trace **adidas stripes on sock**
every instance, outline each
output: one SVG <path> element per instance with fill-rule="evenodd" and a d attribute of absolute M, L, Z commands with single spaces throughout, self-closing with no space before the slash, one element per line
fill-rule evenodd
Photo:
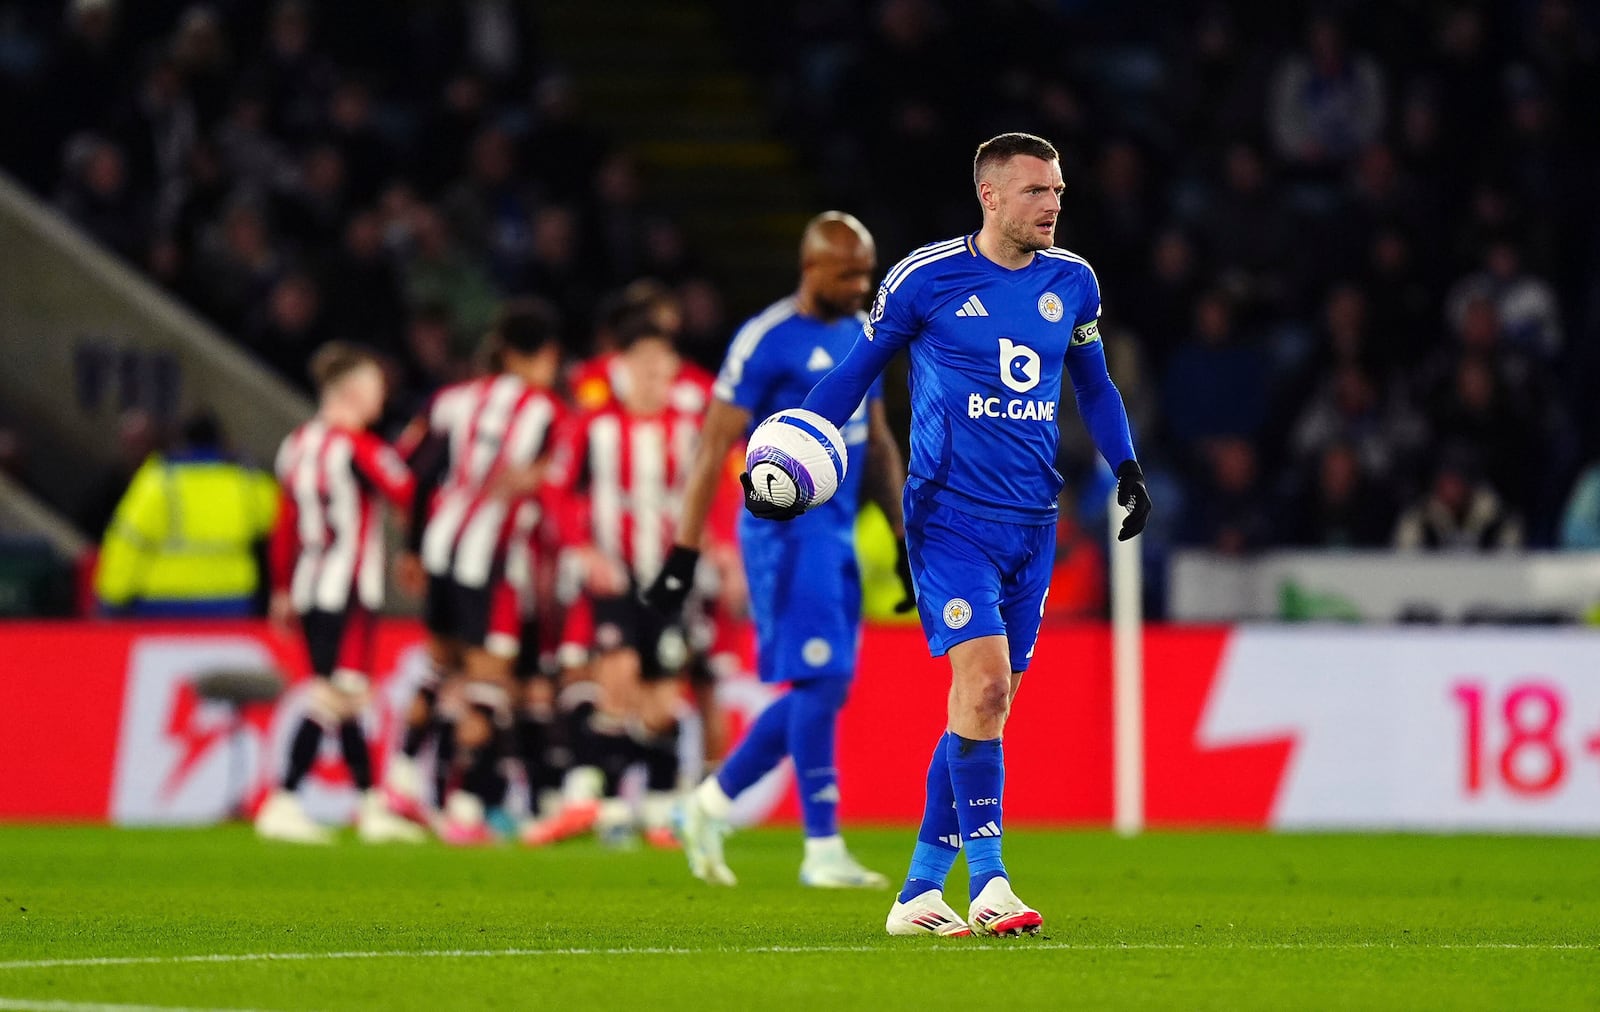
<path fill-rule="evenodd" d="M 970 895 L 974 898 L 991 879 L 1006 876 L 1001 854 L 1003 817 L 1001 804 L 1004 780 L 1002 739 L 976 740 L 964 738 L 952 733 L 947 736 L 947 758 L 961 837 L 967 856 Z"/>

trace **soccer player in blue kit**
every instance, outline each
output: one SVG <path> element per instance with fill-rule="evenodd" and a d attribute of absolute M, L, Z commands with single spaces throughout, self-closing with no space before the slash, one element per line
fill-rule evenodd
<path fill-rule="evenodd" d="M 789 755 L 794 761 L 806 837 L 800 879 L 804 885 L 828 888 L 887 888 L 890 881 L 853 859 L 838 833 L 836 812 L 840 797 L 834 758 L 836 724 L 854 673 L 859 637 L 861 591 L 854 546 L 856 511 L 863 493 L 883 508 L 898 538 L 903 532 L 900 490 L 906 473 L 881 401 L 881 384 L 872 379 L 837 416 L 848 457 L 845 480 L 830 502 L 781 528 L 746 515 L 740 519 L 740 541 L 758 644 L 757 670 L 764 682 L 787 682 L 790 690 L 762 712 L 736 750 L 683 802 L 678 825 L 692 873 L 705 881 L 732 886 L 737 881 L 722 855 L 733 800 Z M 755 421 L 799 402 L 851 349 L 861 332 L 876 263 L 874 241 L 860 222 L 848 214 L 828 211 L 809 222 L 801 240 L 801 280 L 795 294 L 777 302 L 747 322 L 732 340 L 707 410 L 670 557 L 644 598 L 660 611 L 675 615 L 692 585 L 707 514 L 732 443 L 747 436 Z M 901 610 L 912 609 L 909 566 L 902 546 L 899 570 L 908 590 Z"/>
<path fill-rule="evenodd" d="M 802 406 L 843 425 L 896 351 L 910 349 L 911 452 L 903 518 L 919 614 L 932 654 L 949 656 L 952 672 L 947 729 L 935 747 L 927 777 L 925 810 L 907 878 L 886 921 L 890 935 L 1036 934 L 1043 918 L 1015 895 L 1002 860 L 1003 728 L 1021 678 L 1031 661 L 1049 587 L 1061 477 L 1055 467 L 1063 370 L 1070 375 L 1078 410 L 1101 455 L 1116 470 L 1118 502 L 1128 510 L 1118 539 L 1135 537 L 1147 523 L 1150 505 L 1121 396 L 1109 378 L 1099 332 L 1101 298 L 1096 276 L 1084 258 L 1052 245 L 1064 189 L 1057 151 L 1045 139 L 1009 132 L 981 144 L 974 160 L 974 181 L 984 220 L 978 232 L 922 247 L 895 266 L 882 282 L 862 334 L 844 360 L 814 387 Z M 970 904 L 966 921 L 942 899 L 946 878 L 963 848 L 968 859 Z M 753 513 L 781 520 L 793 514 L 763 501 L 747 486 L 746 505 Z"/>

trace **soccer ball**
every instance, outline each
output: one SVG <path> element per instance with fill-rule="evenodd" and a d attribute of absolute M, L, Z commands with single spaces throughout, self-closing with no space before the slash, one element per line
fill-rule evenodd
<path fill-rule="evenodd" d="M 747 444 L 746 465 L 756 496 L 780 507 L 798 504 L 804 509 L 810 509 L 829 501 L 846 476 L 847 455 L 843 438 L 837 427 L 817 413 L 802 409 L 785 409 L 767 418 L 754 430 Z"/>

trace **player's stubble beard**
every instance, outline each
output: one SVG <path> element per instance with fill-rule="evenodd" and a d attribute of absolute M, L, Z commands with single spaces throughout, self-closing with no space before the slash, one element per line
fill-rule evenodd
<path fill-rule="evenodd" d="M 1053 245 L 1055 230 L 1053 226 L 1048 236 L 1040 236 L 1035 229 L 1035 224 L 1017 219 L 1008 219 L 1005 223 L 1002 233 L 1006 240 L 1013 245 L 1018 254 L 1029 254 L 1048 249 Z"/>
<path fill-rule="evenodd" d="M 813 302 L 824 323 L 831 323 L 846 317 L 853 316 L 864 308 L 864 300 L 853 296 L 840 299 L 831 299 L 819 293 L 813 295 Z"/>

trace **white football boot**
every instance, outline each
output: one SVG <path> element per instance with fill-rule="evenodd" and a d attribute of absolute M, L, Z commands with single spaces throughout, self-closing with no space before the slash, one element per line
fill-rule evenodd
<path fill-rule="evenodd" d="M 375 844 L 395 842 L 404 843 L 423 843 L 427 838 L 427 834 L 423 827 L 405 818 L 391 810 L 386 792 L 380 788 L 375 788 L 363 794 L 357 826 L 357 835 L 362 842 Z"/>
<path fill-rule="evenodd" d="M 483 805 L 480 799 L 466 791 L 454 790 L 448 796 L 436 830 L 439 838 L 448 845 L 466 847 L 485 846 L 496 842 L 495 834 L 487 824 Z"/>
<path fill-rule="evenodd" d="M 714 885 L 735 886 L 738 879 L 724 861 L 723 838 L 732 830 L 726 819 L 732 804 L 712 776 L 684 798 L 677 809 L 676 826 L 691 872 L 696 878 Z"/>
<path fill-rule="evenodd" d="M 931 889 L 904 902 L 897 900 L 893 905 L 886 921 L 886 930 L 889 935 L 904 936 L 927 935 L 949 937 L 966 937 L 972 934 L 971 927 L 944 901 L 940 890 Z"/>
<path fill-rule="evenodd" d="M 296 795 L 284 790 L 278 790 L 271 795 L 258 812 L 254 826 L 257 835 L 264 839 L 311 845 L 327 845 L 333 842 L 334 836 L 331 830 L 315 822 L 308 816 Z"/>
<path fill-rule="evenodd" d="M 652 849 L 677 850 L 681 845 L 672 826 L 674 814 L 678 799 L 674 793 L 663 791 L 651 791 L 646 794 L 640 806 L 639 820 L 644 840 Z"/>
<path fill-rule="evenodd" d="M 806 854 L 800 869 L 800 882 L 808 887 L 834 889 L 886 889 L 891 884 L 886 876 L 864 867 L 849 853 L 840 837 L 836 835 L 824 838 L 808 838 L 805 842 Z"/>
<path fill-rule="evenodd" d="M 628 802 L 620 798 L 605 798 L 600 801 L 597 815 L 593 827 L 596 838 L 603 847 L 618 850 L 629 850 L 638 846 L 634 813 Z"/>
<path fill-rule="evenodd" d="M 401 753 L 389 757 L 382 787 L 390 811 L 421 826 L 428 826 L 430 819 L 428 811 L 422 800 L 423 785 L 421 773 L 414 760 Z"/>
<path fill-rule="evenodd" d="M 1037 934 L 1042 926 L 1042 916 L 1022 902 L 1014 893 L 1008 881 L 1002 876 L 990 880 L 971 903 L 968 918 L 973 928 L 979 933 L 1000 936 L 1019 936 L 1024 933 Z"/>
<path fill-rule="evenodd" d="M 594 828 L 600 812 L 600 801 L 604 788 L 604 774 L 594 766 L 578 766 L 568 771 L 556 802 L 542 797 L 540 808 L 541 816 L 524 825 L 520 837 L 523 844 L 533 847 L 547 846 L 588 832 Z"/>

